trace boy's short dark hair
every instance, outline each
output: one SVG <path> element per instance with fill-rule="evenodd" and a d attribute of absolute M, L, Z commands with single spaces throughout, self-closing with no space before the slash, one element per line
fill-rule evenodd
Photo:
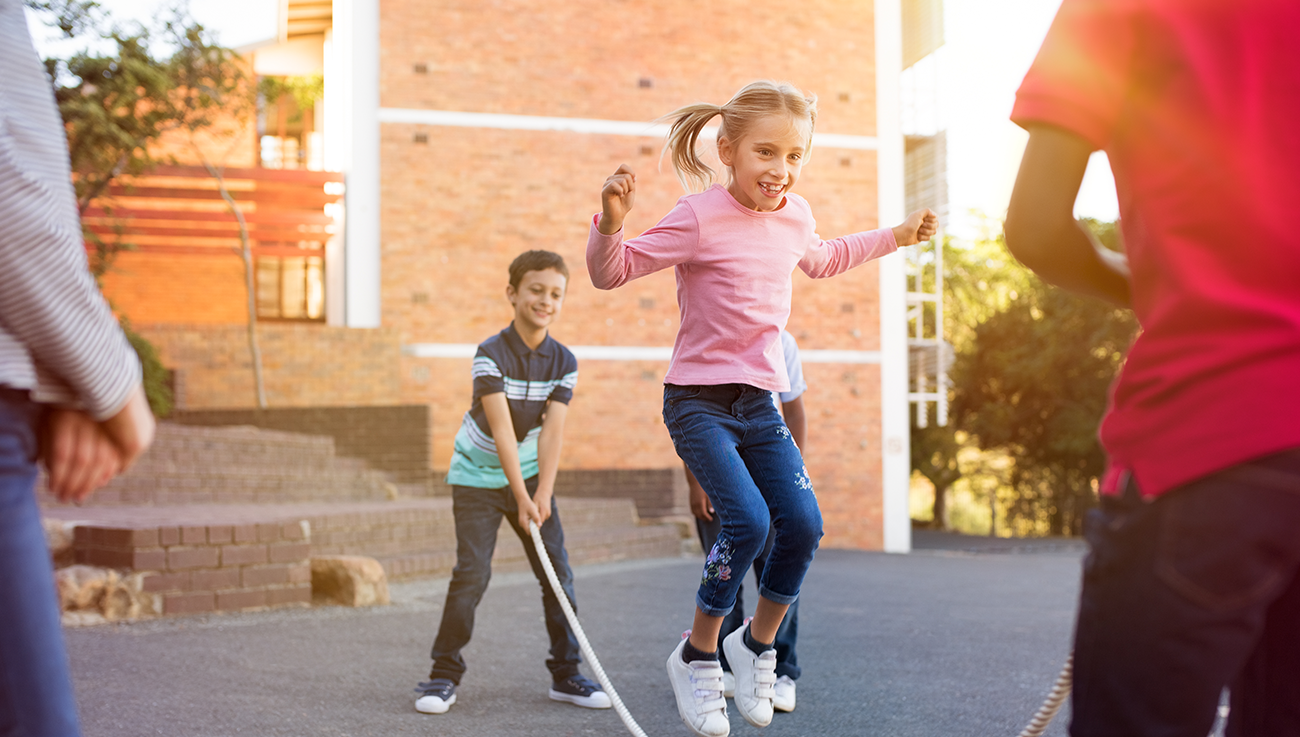
<path fill-rule="evenodd" d="M 529 250 L 516 257 L 509 267 L 510 287 L 517 289 L 524 274 L 530 271 L 540 271 L 548 269 L 552 269 L 563 275 L 567 281 L 570 275 L 563 258 L 558 254 L 544 250 Z"/>

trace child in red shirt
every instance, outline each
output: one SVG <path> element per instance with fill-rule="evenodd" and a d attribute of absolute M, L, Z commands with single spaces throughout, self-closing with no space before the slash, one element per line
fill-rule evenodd
<path fill-rule="evenodd" d="M 1142 326 L 1115 386 L 1100 436 L 1110 459 L 1101 505 L 1087 524 L 1092 551 L 1086 563 L 1076 642 L 1073 735 L 1204 735 L 1211 729 L 1222 688 L 1230 684 L 1232 707 L 1229 735 L 1300 735 L 1300 421 L 1300 236 L 1293 219 L 1300 197 L 1300 58 L 1291 39 L 1300 27 L 1300 5 L 1291 0 L 1065 0 L 1038 57 L 1020 89 L 1012 118 L 1031 133 L 1006 222 L 1007 245 L 1018 258 L 1054 284 L 1132 307 Z M 1116 177 L 1127 258 L 1096 248 L 1073 220 L 1072 207 L 1090 154 L 1105 149 Z"/>

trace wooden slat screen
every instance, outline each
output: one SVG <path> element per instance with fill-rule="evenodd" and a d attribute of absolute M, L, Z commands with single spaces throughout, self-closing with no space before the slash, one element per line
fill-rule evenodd
<path fill-rule="evenodd" d="M 221 197 L 216 181 L 203 166 L 157 165 L 147 176 L 125 177 L 110 187 L 107 196 L 84 214 L 83 221 L 90 230 L 106 240 L 133 244 L 136 252 L 181 255 L 234 255 L 239 245 L 238 222 Z M 255 256 L 291 256 L 322 255 L 325 242 L 335 235 L 339 224 L 327 207 L 342 200 L 343 173 L 302 170 L 250 169 L 225 169 L 223 175 L 226 188 L 239 205 L 248 228 L 250 243 Z"/>

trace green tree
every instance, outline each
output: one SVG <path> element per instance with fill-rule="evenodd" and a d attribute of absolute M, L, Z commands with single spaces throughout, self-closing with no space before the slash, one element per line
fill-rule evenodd
<path fill-rule="evenodd" d="M 1024 529 L 1056 535 L 1080 533 L 1084 513 L 1094 504 L 1095 483 L 1104 469 L 1105 458 L 1097 438 L 1097 429 L 1107 403 L 1108 390 L 1138 327 L 1130 312 L 1050 286 L 1015 265 L 1026 277 L 1022 287 L 1011 293 L 1009 302 L 975 325 L 968 350 L 960 351 L 953 373 L 962 428 L 973 434 L 982 450 L 999 449 L 1014 461 L 1009 480 L 1014 492 L 1006 513 Z M 1119 248 L 1118 232 L 1113 224 L 1091 222 L 1093 230 L 1107 247 Z"/>
<path fill-rule="evenodd" d="M 982 237 L 969 242 L 943 238 L 945 337 L 953 346 L 958 361 L 973 349 L 976 327 L 1010 304 L 1024 288 L 1029 276 L 1007 253 L 999 235 L 991 232 Z M 954 384 L 949 387 L 949 422 L 940 427 L 932 409 L 926 428 L 918 427 L 914 411 L 911 423 L 911 467 L 930 481 L 935 490 L 931 526 L 938 529 L 946 527 L 946 503 L 949 490 L 964 474 L 958 455 L 971 444 L 965 429 L 967 413 L 962 384 Z M 927 273 L 927 288 L 933 288 L 932 276 Z"/>
<path fill-rule="evenodd" d="M 168 133 L 208 128 L 221 119 L 250 112 L 253 87 L 233 51 L 215 44 L 202 26 L 176 9 L 154 27 L 116 25 L 96 3 L 79 0 L 28 1 L 69 38 L 108 43 L 108 54 L 86 49 L 65 59 L 46 59 L 45 64 L 54 84 L 55 97 L 67 130 L 70 159 L 78 207 L 82 215 L 95 203 L 112 213 L 111 199 L 104 197 L 112 184 L 121 177 L 144 174 L 157 162 L 151 150 Z M 131 248 L 119 238 L 105 240 L 86 229 L 86 241 L 92 246 L 91 271 L 99 279 L 111 268 L 118 251 Z"/>

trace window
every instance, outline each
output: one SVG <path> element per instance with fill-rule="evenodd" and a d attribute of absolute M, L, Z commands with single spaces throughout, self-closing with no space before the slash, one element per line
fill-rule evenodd
<path fill-rule="evenodd" d="M 269 319 L 319 321 L 324 319 L 324 271 L 323 258 L 319 256 L 258 257 L 256 264 L 256 301 L 258 318 Z"/>

